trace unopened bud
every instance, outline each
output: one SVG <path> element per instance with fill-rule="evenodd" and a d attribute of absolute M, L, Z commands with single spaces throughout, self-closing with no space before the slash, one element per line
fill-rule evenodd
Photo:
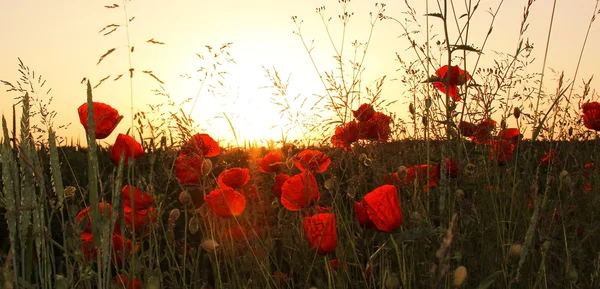
<path fill-rule="evenodd" d="M 198 231 L 199 227 L 199 221 L 198 217 L 194 216 L 189 221 L 188 227 L 189 231 L 191 234 L 195 234 Z"/>
<path fill-rule="evenodd" d="M 512 244 L 509 251 L 509 255 L 514 258 L 520 258 L 520 257 L 522 250 L 522 245 L 520 244 Z"/>
<path fill-rule="evenodd" d="M 516 119 L 520 119 L 519 118 L 521 114 L 521 112 L 519 108 L 517 107 L 515 107 L 513 111 L 513 115 Z"/>
<path fill-rule="evenodd" d="M 212 161 L 209 159 L 204 159 L 202 165 L 202 172 L 205 176 L 211 173 L 212 169 Z"/>
<path fill-rule="evenodd" d="M 409 106 L 409 111 L 413 116 L 415 113 L 415 108 L 413 103 L 410 103 Z"/>
<path fill-rule="evenodd" d="M 215 241 L 211 239 L 206 239 L 208 240 L 203 241 L 200 245 L 204 250 L 208 252 L 212 252 L 216 250 L 219 246 L 219 244 Z"/>
<path fill-rule="evenodd" d="M 459 266 L 455 271 L 453 275 L 453 284 L 455 287 L 459 287 L 463 284 L 467 277 L 467 269 L 463 266 Z"/>

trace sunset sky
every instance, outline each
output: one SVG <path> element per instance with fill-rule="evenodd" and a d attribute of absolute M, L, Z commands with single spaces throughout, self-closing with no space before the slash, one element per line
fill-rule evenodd
<path fill-rule="evenodd" d="M 233 135 L 226 120 L 214 117 L 225 112 L 231 119 L 240 139 L 280 138 L 281 129 L 268 129 L 275 125 L 289 127 L 285 120 L 279 117 L 278 108 L 269 102 L 273 90 L 262 88 L 271 84 L 261 66 L 275 67 L 284 79 L 291 74 L 288 94 L 312 98 L 312 94 L 324 91 L 311 61 L 298 36 L 292 33 L 296 28 L 291 19 L 293 14 L 303 21 L 303 35 L 308 42 L 314 40 L 313 56 L 321 71 L 335 69 L 332 57 L 334 53 L 320 18 L 315 12 L 315 7 L 326 6 L 326 14 L 334 18 L 330 27 L 335 42 L 339 43 L 341 27 L 336 17 L 342 10 L 337 0 L 254 0 L 250 1 L 230 0 L 215 1 L 193 0 L 164 1 L 154 0 L 133 0 L 126 3 L 128 16 L 136 18 L 130 23 L 129 34 L 135 50 L 132 54 L 132 65 L 137 71 L 150 70 L 165 83 L 164 88 L 177 103 L 196 95 L 200 84 L 196 71 L 202 64 L 196 53 L 207 55 L 205 45 L 217 48 L 228 41 L 233 43 L 229 51 L 237 64 L 226 64 L 223 70 L 230 72 L 224 81 L 226 88 L 218 90 L 223 96 L 216 98 L 203 90 L 191 115 L 203 130 L 216 138 L 232 141 Z M 114 83 L 113 78 L 129 69 L 126 50 L 127 40 L 126 30 L 121 28 L 107 37 L 99 34 L 100 29 L 111 23 L 124 24 L 123 2 L 58 0 L 54 1 L 3 1 L 0 7 L 0 50 L 0 79 L 13 82 L 19 79 L 17 56 L 28 66 L 47 80 L 46 87 L 51 88 L 54 100 L 50 108 L 58 113 L 54 126 L 71 123 L 68 129 L 59 131 L 61 136 L 85 139 L 84 131 L 78 121 L 77 108 L 86 100 L 85 86 L 79 82 L 86 76 L 94 85 L 108 74 L 112 77 L 93 91 L 95 100 L 112 105 L 125 117 L 111 137 L 104 142 L 111 143 L 119 132 L 125 133 L 131 124 L 129 81 L 127 76 Z M 387 82 L 384 87 L 384 97 L 389 100 L 398 99 L 398 103 L 388 109 L 402 115 L 407 113 L 407 98 L 402 96 L 403 87 L 399 81 L 393 81 L 401 76 L 395 53 L 412 60 L 414 56 L 400 26 L 392 21 L 377 22 L 365 62 L 364 84 L 369 84 L 387 74 Z M 558 1 L 547 63 L 547 67 L 560 71 L 564 70 L 567 79 L 572 79 L 587 27 L 594 11 L 595 0 Z M 484 50 L 482 67 L 490 66 L 494 58 L 493 50 L 512 54 L 516 47 L 525 1 L 506 1 L 500 11 L 492 35 Z M 535 46 L 533 72 L 540 72 L 553 3 L 549 0 L 537 0 L 533 5 L 526 36 Z M 377 12 L 374 0 L 352 0 L 347 11 L 354 12 L 346 36 L 346 45 L 355 40 L 366 42 L 370 27 L 369 12 Z M 583 80 L 599 73 L 600 29 L 597 20 L 592 27 L 578 76 L 576 91 Z M 134 111 L 147 110 L 147 104 L 164 103 L 164 98 L 153 94 L 152 90 L 159 87 L 157 82 L 139 72 L 133 79 Z M 490 16 L 486 11 L 497 6 L 500 0 L 482 0 L 475 18 L 470 42 L 476 47 L 480 46 L 489 28 Z M 6 93 L 3 86 L 0 90 L 0 112 L 10 119 L 16 93 Z M 403 21 L 407 8 L 403 1 L 386 1 L 386 14 Z M 418 22 L 425 27 L 425 0 L 408 0 L 419 16 Z M 433 18 L 429 20 L 435 33 L 443 34 L 441 20 Z M 99 57 L 112 47 L 118 49 L 97 66 Z M 430 1 L 430 13 L 438 12 L 437 1 Z M 153 46 L 145 41 L 152 38 L 167 44 Z M 544 81 L 554 90 L 553 74 Z M 102 6 L 118 3 L 121 8 L 107 9 Z M 463 10 L 464 1 L 454 1 L 457 9 Z M 193 78 L 186 80 L 178 75 L 187 73 Z M 190 112 L 191 104 L 183 107 L 186 113 Z M 591 86 L 598 87 L 596 79 Z"/>

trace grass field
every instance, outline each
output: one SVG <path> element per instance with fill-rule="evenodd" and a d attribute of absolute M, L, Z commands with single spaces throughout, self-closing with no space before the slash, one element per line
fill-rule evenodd
<path fill-rule="evenodd" d="M 544 82 L 544 73 L 526 74 L 532 47 L 524 37 L 533 1 L 525 1 L 517 52 L 498 58 L 494 67 L 476 67 L 486 47 L 473 48 L 462 31 L 458 40 L 449 39 L 448 28 L 455 22 L 467 32 L 478 2 L 463 1 L 466 21 L 447 11 L 451 1 L 439 1 L 440 12 L 428 12 L 430 20 L 441 22 L 442 43 L 417 43 L 407 30 L 416 61 L 397 60 L 409 97 L 405 112 L 389 111 L 390 102 L 384 98 L 385 76 L 368 89 L 360 85 L 362 63 L 342 58 L 342 51 L 336 51 L 339 75 L 317 71 L 328 93 L 319 97 L 325 104 L 313 112 L 329 111 L 333 117 L 326 123 L 319 120 L 300 124 L 313 135 L 302 140 L 269 140 L 267 145 L 245 144 L 239 147 L 226 146 L 200 130 L 191 117 L 169 100 L 167 106 L 136 112 L 127 132 L 114 129 L 126 114 L 94 99 L 94 86 L 111 84 L 85 80 L 87 101 L 79 106 L 79 121 L 87 136 L 85 143 L 67 144 L 65 137 L 57 136 L 53 112 L 34 87 L 45 82 L 21 62 L 22 80 L 2 83 L 20 95 L 13 116 L 2 116 L 0 204 L 0 231 L 2 242 L 0 288 L 404 288 L 600 288 L 600 176 L 594 165 L 600 162 L 600 102 L 590 80 L 571 82 L 561 75 L 555 80 Z M 286 86 L 275 69 L 266 71 L 282 110 L 282 117 L 294 117 L 285 106 Z M 377 21 L 398 21 L 385 15 L 385 5 L 376 4 Z M 112 146 L 100 146 L 98 140 L 119 135 Z M 437 47 L 444 58 L 431 61 L 430 48 Z M 341 22 L 349 21 L 351 13 L 344 10 L 340 15 Z"/>

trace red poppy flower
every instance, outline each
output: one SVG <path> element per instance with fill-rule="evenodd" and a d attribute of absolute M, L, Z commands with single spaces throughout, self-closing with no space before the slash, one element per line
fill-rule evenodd
<path fill-rule="evenodd" d="M 288 176 L 290 175 L 282 174 L 278 174 L 275 178 L 274 186 L 273 188 L 273 192 L 276 197 L 280 198 L 282 194 L 282 187 L 285 182 L 292 177 Z"/>
<path fill-rule="evenodd" d="M 133 193 L 133 202 L 134 206 L 133 206 L 136 210 L 141 209 L 146 209 L 154 206 L 155 202 L 152 196 L 148 194 L 141 191 L 133 186 L 125 185 L 122 189 L 123 205 L 126 206 L 132 207 L 132 201 L 131 197 Z"/>
<path fill-rule="evenodd" d="M 518 128 L 507 128 L 498 132 L 497 138 L 502 139 L 513 143 L 514 144 L 518 144 L 518 143 L 522 137 L 520 133 Z"/>
<path fill-rule="evenodd" d="M 490 160 L 495 160 L 497 155 L 498 164 L 503 165 L 512 160 L 513 153 L 515 148 L 515 146 L 512 142 L 504 140 L 495 140 L 492 147 L 490 147 Z"/>
<path fill-rule="evenodd" d="M 316 179 L 309 171 L 304 173 L 300 173 L 290 178 L 283 184 L 281 198 L 282 205 L 287 209 L 291 211 L 298 211 L 309 206 L 313 203 L 319 200 L 320 196 Z"/>
<path fill-rule="evenodd" d="M 276 151 L 268 153 L 264 158 L 260 159 L 259 171 L 263 173 L 277 173 L 280 169 L 282 165 L 282 157 L 280 153 Z"/>
<path fill-rule="evenodd" d="M 123 134 L 119 134 L 111 150 L 111 160 L 115 165 L 119 165 L 119 161 L 122 154 L 124 155 L 124 166 L 128 166 L 129 164 L 128 162 L 130 157 L 137 160 L 143 156 L 144 152 L 142 146 L 132 137 L 128 135 Z"/>
<path fill-rule="evenodd" d="M 134 209 L 128 206 L 124 206 L 123 208 L 125 224 L 129 229 L 135 229 L 136 235 L 141 236 L 146 236 L 150 234 L 151 224 L 156 222 L 156 216 L 152 207 L 145 209 Z"/>
<path fill-rule="evenodd" d="M 334 252 L 337 247 L 337 236 L 335 215 L 330 213 L 324 213 L 320 214 L 317 214 L 303 218 L 303 228 L 309 243 L 313 249 L 317 251 L 317 253 L 322 255 Z"/>
<path fill-rule="evenodd" d="M 448 93 L 451 98 L 455 101 L 460 101 L 461 99 L 458 89 L 458 86 L 462 85 L 471 79 L 470 75 L 463 70 L 458 66 L 452 66 L 449 70 L 447 64 L 437 70 L 435 73 L 437 77 L 441 79 L 441 81 L 433 82 L 434 87 L 444 94 L 446 93 L 446 88 L 448 88 Z M 449 80 L 447 77 L 448 73 L 450 73 Z M 446 85 L 446 80 L 448 82 Z"/>
<path fill-rule="evenodd" d="M 135 249 L 132 245 L 131 240 L 125 238 L 117 234 L 112 235 L 113 250 L 112 263 L 117 266 L 122 263 L 122 256 L 128 257 L 131 253 L 136 251 L 140 247 L 136 244 Z M 80 236 L 82 243 L 83 252 L 86 260 L 95 260 L 99 252 L 102 252 L 101 248 L 95 248 L 94 245 L 93 234 L 84 232 Z"/>
<path fill-rule="evenodd" d="M 435 165 L 430 168 L 426 163 L 422 165 L 417 165 L 407 168 L 405 176 L 402 182 L 406 185 L 413 185 L 415 181 L 426 185 L 425 186 L 425 191 L 430 187 L 437 186 L 437 182 L 440 176 L 440 169 L 439 164 Z M 425 184 L 427 181 L 428 176 L 429 178 L 429 183 Z"/>
<path fill-rule="evenodd" d="M 106 104 L 98 102 L 92 102 L 94 116 L 95 126 L 95 133 L 96 139 L 103 139 L 109 136 L 120 122 L 124 116 L 119 115 L 118 111 L 110 106 Z M 88 134 L 88 111 L 87 102 L 78 107 L 78 111 L 80 122 Z"/>
<path fill-rule="evenodd" d="M 130 281 L 126 274 L 119 274 L 113 279 L 112 283 L 119 288 L 134 289 L 141 289 L 142 287 L 140 282 L 138 278 L 134 278 L 134 279 Z"/>
<path fill-rule="evenodd" d="M 395 186 L 386 185 L 376 188 L 376 189 L 364 196 L 363 200 L 363 204 L 365 207 L 370 220 L 374 223 L 378 230 L 390 233 L 399 228 L 402 224 L 402 213 L 397 191 Z"/>
<path fill-rule="evenodd" d="M 555 149 L 551 149 L 541 158 L 540 163 L 546 165 L 558 165 L 559 163 L 558 154 Z"/>
<path fill-rule="evenodd" d="M 587 102 L 581 105 L 583 112 L 583 119 L 585 127 L 596 131 L 600 131 L 600 103 L 596 102 Z"/>
<path fill-rule="evenodd" d="M 400 185 L 400 181 L 399 176 L 397 172 L 393 173 L 387 173 L 384 177 L 384 184 L 387 185 Z"/>
<path fill-rule="evenodd" d="M 187 153 L 183 151 L 180 151 L 175 161 L 176 178 L 180 183 L 182 185 L 195 185 L 199 183 L 201 178 L 203 174 L 203 163 L 204 159 L 200 155 L 192 153 Z"/>
<path fill-rule="evenodd" d="M 479 144 L 486 144 L 490 142 L 491 140 L 491 132 L 495 129 L 496 125 L 496 121 L 489 119 L 485 119 L 479 123 L 475 132 L 471 138 L 474 143 Z"/>
<path fill-rule="evenodd" d="M 336 147 L 343 148 L 346 150 L 351 150 L 351 144 L 358 140 L 359 132 L 358 123 L 352 121 L 343 126 L 338 126 L 336 129 L 334 134 L 331 139 L 331 143 Z"/>
<path fill-rule="evenodd" d="M 202 134 L 198 133 L 193 135 L 191 139 L 182 147 L 182 151 L 184 151 L 187 153 L 193 153 L 199 155 L 203 157 L 212 157 L 217 156 L 220 152 L 220 148 L 217 142 L 207 134 Z"/>
<path fill-rule="evenodd" d="M 253 185 L 249 186 L 245 189 L 240 189 L 240 191 L 245 197 L 250 198 L 256 198 L 260 197 L 259 192 L 259 190 L 256 184 L 251 184 Z"/>
<path fill-rule="evenodd" d="M 75 219 L 77 224 L 81 224 L 83 229 L 82 228 L 82 232 L 91 233 L 92 231 L 91 206 L 88 206 L 82 210 L 76 215 Z M 110 204 L 101 202 L 97 205 L 99 205 L 99 212 L 102 214 L 106 214 L 107 219 L 111 219 L 112 213 L 112 208 Z M 115 231 L 119 227 L 115 224 Z"/>
<path fill-rule="evenodd" d="M 469 137 L 473 137 L 475 134 L 478 128 L 479 127 L 475 124 L 469 122 L 463 121 L 461 121 L 459 125 L 459 129 L 461 133 L 462 136 Z"/>
<path fill-rule="evenodd" d="M 372 105 L 367 103 L 363 103 L 357 110 L 353 110 L 352 112 L 355 118 L 359 121 L 367 121 L 371 119 L 375 113 L 375 111 Z"/>
<path fill-rule="evenodd" d="M 343 264 L 341 260 L 337 259 L 333 259 L 328 262 L 329 266 L 332 271 L 337 271 L 340 266 L 341 268 L 342 264 L 344 269 L 346 272 L 348 268 L 347 264 L 344 263 Z M 325 267 L 325 271 L 327 271 L 327 267 Z"/>
<path fill-rule="evenodd" d="M 293 163 L 299 170 L 303 172 L 308 171 L 312 172 L 321 173 L 325 171 L 328 167 L 330 163 L 330 158 L 326 154 L 316 150 L 305 150 L 297 154 L 293 159 Z"/>
<path fill-rule="evenodd" d="M 452 178 L 456 178 L 458 177 L 460 173 L 460 169 L 458 165 L 454 161 L 449 158 L 446 158 L 447 177 Z"/>
<path fill-rule="evenodd" d="M 249 169 L 245 168 L 232 168 L 222 172 L 218 177 L 218 181 L 219 187 L 223 189 L 228 188 L 239 189 L 245 185 L 250 179 Z"/>
<path fill-rule="evenodd" d="M 212 191 L 209 195 L 206 195 L 204 199 L 210 211 L 211 211 L 218 216 L 226 218 L 238 216 L 245 210 L 246 202 L 245 196 L 231 188 L 226 188 L 224 189 L 216 189 Z"/>
<path fill-rule="evenodd" d="M 355 216 L 360 225 L 367 229 L 373 228 L 376 225 L 371 220 L 363 203 L 361 202 L 354 202 L 354 208 Z"/>
<path fill-rule="evenodd" d="M 384 142 L 390 137 L 391 131 L 390 127 L 391 119 L 390 117 L 380 112 L 376 112 L 370 120 L 366 121 L 362 121 L 358 123 L 359 140 L 361 139 Z"/>

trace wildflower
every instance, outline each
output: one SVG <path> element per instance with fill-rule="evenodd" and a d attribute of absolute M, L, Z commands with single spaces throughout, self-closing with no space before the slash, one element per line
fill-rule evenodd
<path fill-rule="evenodd" d="M 92 226 L 91 209 L 90 205 L 82 210 L 76 215 L 75 219 L 77 224 L 81 224 L 83 229 L 82 228 L 82 232 L 92 233 Z M 112 206 L 108 203 L 101 202 L 97 205 L 99 205 L 99 210 L 100 214 L 105 214 L 110 221 L 112 215 Z M 119 225 L 115 224 L 115 231 L 118 232 L 118 226 Z"/>
<path fill-rule="evenodd" d="M 329 268 L 333 271 L 337 271 L 339 267 L 340 267 L 343 265 L 345 272 L 348 268 L 348 265 L 342 262 L 341 260 L 337 259 L 332 259 L 328 261 Z M 327 271 L 327 266 L 326 264 L 325 271 Z"/>
<path fill-rule="evenodd" d="M 154 204 L 154 199 L 148 194 L 141 191 L 134 187 L 130 187 L 129 185 L 125 185 L 122 189 L 123 204 L 123 208 L 125 223 L 128 227 L 135 230 L 136 234 L 147 235 L 151 232 L 148 230 L 150 224 L 156 222 L 156 217 L 153 210 Z M 133 194 L 133 200 L 130 198 Z"/>
<path fill-rule="evenodd" d="M 110 106 L 104 103 L 98 102 L 92 102 L 93 109 L 95 126 L 95 133 L 96 139 L 103 139 L 108 137 L 114 130 L 123 118 L 123 116 L 119 115 L 118 111 Z M 88 135 L 88 107 L 86 102 L 79 107 L 78 110 L 80 121 Z"/>
<path fill-rule="evenodd" d="M 461 121 L 459 125 L 459 129 L 462 135 L 466 137 L 473 137 L 475 134 L 478 128 L 479 127 L 475 124 L 465 121 Z"/>
<path fill-rule="evenodd" d="M 551 149 L 541 158 L 540 163 L 546 165 L 557 165 L 559 164 L 558 155 L 556 151 L 557 150 Z"/>
<path fill-rule="evenodd" d="M 397 191 L 395 186 L 387 185 L 379 187 L 364 196 L 363 202 L 369 218 L 374 224 L 378 230 L 390 233 L 399 228 L 402 224 L 402 213 Z"/>
<path fill-rule="evenodd" d="M 583 116 L 584 126 L 589 129 L 595 130 L 596 131 L 600 131 L 600 103 L 596 102 L 585 102 L 581 107 L 583 111 Z"/>
<path fill-rule="evenodd" d="M 296 175 L 288 179 L 282 186 L 281 191 L 282 191 L 281 198 L 282 205 L 287 209 L 291 211 L 297 211 L 310 205 L 319 200 L 320 196 L 316 179 L 310 172 L 304 172 Z"/>
<path fill-rule="evenodd" d="M 122 256 L 128 257 L 131 253 L 137 251 L 139 245 L 134 246 L 133 248 L 131 240 L 125 238 L 117 234 L 113 234 L 111 238 L 113 247 L 113 252 L 112 261 L 114 265 L 118 265 L 122 264 Z M 92 233 L 83 232 L 80 236 L 82 243 L 84 256 L 86 260 L 96 260 L 97 254 L 102 253 L 102 249 L 94 247 L 94 241 Z"/>
<path fill-rule="evenodd" d="M 383 113 L 376 112 L 373 117 L 366 121 L 362 121 L 358 123 L 358 138 L 361 139 L 368 140 L 385 142 L 390 136 L 391 132 L 390 128 L 391 118 Z"/>
<path fill-rule="evenodd" d="M 367 121 L 371 119 L 375 113 L 375 111 L 372 105 L 370 104 L 364 103 L 356 110 L 352 110 L 352 112 L 355 118 L 359 121 Z"/>
<path fill-rule="evenodd" d="M 218 181 L 219 187 L 223 189 L 228 188 L 239 189 L 248 183 L 250 179 L 249 169 L 245 168 L 232 168 L 222 172 L 218 177 Z"/>
<path fill-rule="evenodd" d="M 231 188 L 227 188 L 223 189 L 217 189 L 213 190 L 210 194 L 206 195 L 204 199 L 210 211 L 211 211 L 218 216 L 227 218 L 228 217 L 233 217 L 238 216 L 244 211 L 246 204 L 246 200 L 244 196 L 240 193 L 236 191 Z"/>
<path fill-rule="evenodd" d="M 484 144 L 488 143 L 491 139 L 491 132 L 495 129 L 496 123 L 496 121 L 489 119 L 485 119 L 479 123 L 474 133 L 471 137 L 471 139 L 474 143 L 479 144 Z"/>
<path fill-rule="evenodd" d="M 220 148 L 217 142 L 211 137 L 207 134 L 202 134 L 198 133 L 193 135 L 189 141 L 180 149 L 186 153 L 191 153 L 199 155 L 203 157 L 212 157 L 217 156 L 220 152 Z"/>
<path fill-rule="evenodd" d="M 513 153 L 515 148 L 514 144 L 508 141 L 504 140 L 495 140 L 492 147 L 490 149 L 490 160 L 494 160 L 497 159 L 499 165 L 503 165 L 512 160 Z"/>
<path fill-rule="evenodd" d="M 514 144 L 516 144 L 521 140 L 522 136 L 518 128 L 507 128 L 500 131 L 499 132 L 497 136 L 500 139 L 511 142 Z"/>
<path fill-rule="evenodd" d="M 176 179 L 183 185 L 194 185 L 199 183 L 201 178 L 203 174 L 204 164 L 204 159 L 200 155 L 192 153 L 187 153 L 183 151 L 180 151 L 175 161 Z"/>
<path fill-rule="evenodd" d="M 140 159 L 144 154 L 142 146 L 132 137 L 128 135 L 123 134 L 119 134 L 116 139 L 114 144 L 111 150 L 111 161 L 116 165 L 118 165 L 122 154 L 124 158 L 124 166 L 129 166 L 129 158 L 132 158 L 136 160 Z"/>
<path fill-rule="evenodd" d="M 458 91 L 458 86 L 462 85 L 471 79 L 470 75 L 463 70 L 457 66 L 453 66 L 448 70 L 448 65 L 444 65 L 435 72 L 436 76 L 441 80 L 439 81 L 433 82 L 434 87 L 438 89 L 441 93 L 445 94 L 448 89 L 448 95 L 455 101 L 460 101 L 461 99 L 460 95 Z M 447 76 L 448 72 L 450 74 L 449 79 Z"/>
<path fill-rule="evenodd" d="M 335 134 L 331 138 L 331 143 L 336 147 L 344 148 L 346 150 L 350 150 L 352 143 L 356 142 L 359 138 L 359 127 L 357 121 L 352 121 L 343 126 L 338 126 L 335 130 Z"/>
<path fill-rule="evenodd" d="M 322 255 L 334 252 L 337 247 L 337 236 L 335 215 L 330 213 L 321 213 L 306 217 L 303 220 L 303 228 L 309 243 L 313 249 L 317 251 L 317 253 Z"/>
<path fill-rule="evenodd" d="M 270 152 L 263 158 L 259 161 L 260 165 L 259 166 L 259 170 L 263 173 L 276 173 L 280 170 L 281 166 L 282 158 L 281 154 L 278 152 Z"/>
<path fill-rule="evenodd" d="M 303 172 L 308 171 L 312 172 L 321 173 L 325 171 L 328 167 L 330 163 L 330 158 L 326 154 L 316 150 L 304 150 L 295 156 L 292 160 L 294 164 L 299 170 Z"/>

